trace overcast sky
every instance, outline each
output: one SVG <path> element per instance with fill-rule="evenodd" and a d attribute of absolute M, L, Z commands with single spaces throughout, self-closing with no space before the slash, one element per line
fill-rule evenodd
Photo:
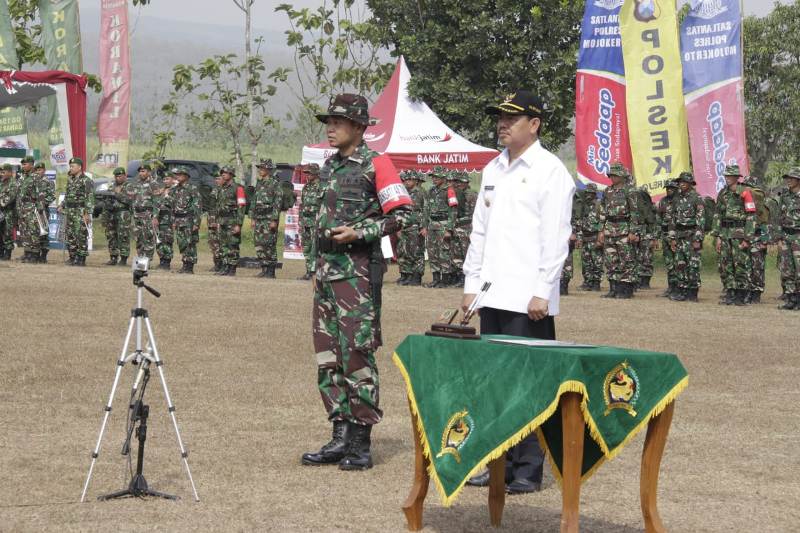
<path fill-rule="evenodd" d="M 142 8 L 142 14 L 160 18 L 235 26 L 243 23 L 243 14 L 234 4 L 232 0 L 152 0 L 150 5 Z M 283 29 L 287 26 L 285 13 L 275 13 L 274 8 L 281 3 L 290 3 L 297 8 L 304 7 L 316 7 L 321 4 L 320 0 L 256 0 L 254 6 L 254 28 Z M 744 0 L 745 14 L 751 14 L 762 15 L 772 10 L 773 0 Z M 132 13 L 137 13 L 135 8 Z"/>

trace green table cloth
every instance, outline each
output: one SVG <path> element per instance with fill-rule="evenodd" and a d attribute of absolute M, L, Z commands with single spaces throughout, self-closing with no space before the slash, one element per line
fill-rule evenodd
<path fill-rule="evenodd" d="M 588 347 L 536 347 L 495 343 L 489 340 L 516 339 L 502 336 L 483 336 L 481 340 L 462 340 L 411 334 L 396 348 L 393 359 L 404 378 L 411 407 L 422 441 L 424 453 L 429 462 L 429 473 L 439 490 L 444 506 L 452 503 L 468 479 L 535 430 L 550 460 L 556 478 L 561 482 L 562 435 L 559 399 L 564 392 L 582 393 L 581 409 L 586 425 L 582 477 L 583 482 L 607 459 L 613 458 L 651 419 L 662 412 L 688 384 L 688 373 L 675 355 L 604 346 Z"/>

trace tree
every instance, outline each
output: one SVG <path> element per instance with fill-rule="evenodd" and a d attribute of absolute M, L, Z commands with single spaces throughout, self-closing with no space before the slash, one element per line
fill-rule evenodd
<path fill-rule="evenodd" d="M 795 1 L 790 4 L 777 4 L 772 12 L 763 18 L 745 17 L 743 30 L 744 52 L 744 87 L 747 134 L 752 175 L 765 177 L 772 163 L 781 166 L 787 166 L 796 160 L 800 151 L 800 95 L 797 90 L 800 80 L 800 2 Z"/>
<path fill-rule="evenodd" d="M 428 103 L 447 124 L 473 140 L 482 143 L 496 143 L 493 121 L 483 113 L 483 107 L 518 88 L 528 88 L 539 94 L 547 105 L 542 134 L 551 148 L 556 148 L 572 136 L 571 121 L 574 115 L 576 60 L 584 3 L 567 0 L 544 0 L 533 3 L 514 0 L 440 0 L 436 2 L 424 2 L 420 0 L 366 0 L 374 16 L 369 22 L 380 31 L 379 38 L 385 45 L 394 47 L 393 55 L 404 55 L 412 74 L 409 94 Z"/>
<path fill-rule="evenodd" d="M 256 0 L 233 0 L 234 4 L 245 14 L 245 64 L 251 65 L 250 60 L 252 55 L 251 36 L 252 6 Z M 256 131 L 256 124 L 258 120 L 254 107 L 254 93 L 253 84 L 247 83 L 248 88 L 246 96 L 246 101 L 250 118 L 248 123 L 249 131 Z M 251 137 L 250 139 L 251 157 L 251 185 L 255 185 L 256 167 L 258 160 L 258 142 Z M 256 75 L 252 72 L 248 72 L 248 81 Z"/>
<path fill-rule="evenodd" d="M 285 32 L 287 36 L 286 44 L 294 51 L 293 69 L 282 69 L 276 72 L 286 84 L 298 104 L 289 114 L 306 142 L 319 142 L 323 126 L 314 117 L 326 108 L 331 96 L 344 92 L 356 92 L 370 98 L 375 96 L 391 75 L 392 65 L 384 60 L 387 54 L 380 42 L 378 28 L 367 20 L 368 15 L 363 5 L 352 0 L 322 0 L 321 5 L 313 10 L 307 8 L 298 10 L 290 4 L 280 4 L 274 11 L 285 13 L 289 20 L 290 29 Z"/>

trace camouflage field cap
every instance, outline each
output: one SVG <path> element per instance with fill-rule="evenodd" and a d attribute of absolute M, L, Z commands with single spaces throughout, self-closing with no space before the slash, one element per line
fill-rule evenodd
<path fill-rule="evenodd" d="M 676 183 L 682 181 L 691 184 L 695 184 L 695 179 L 692 173 L 690 172 L 682 172 L 676 180 L 675 179 Z"/>
<path fill-rule="evenodd" d="M 318 164 L 316 163 L 312 163 L 305 165 L 303 170 L 307 173 L 314 176 L 319 176 L 320 174 L 320 168 Z"/>
<path fill-rule="evenodd" d="M 448 171 L 446 168 L 436 165 L 430 172 L 430 177 L 435 178 L 448 179 Z"/>
<path fill-rule="evenodd" d="M 152 171 L 152 166 L 148 163 L 143 163 L 145 164 L 141 164 L 138 168 L 137 171 L 145 170 L 150 171 Z"/>
<path fill-rule="evenodd" d="M 409 180 L 414 179 L 414 171 L 410 170 L 404 170 L 399 173 L 399 177 L 403 180 Z"/>
<path fill-rule="evenodd" d="M 126 169 L 123 167 L 118 167 L 114 169 L 113 174 L 114 176 L 125 175 L 126 173 Z"/>
<path fill-rule="evenodd" d="M 72 164 L 79 164 L 82 168 L 84 164 L 82 159 L 78 157 L 74 157 L 70 159 L 68 163 L 71 165 Z"/>
<path fill-rule="evenodd" d="M 175 167 L 174 167 L 170 170 L 171 174 L 177 176 L 177 175 L 181 175 L 190 176 L 190 174 L 187 168 L 183 166 L 177 166 Z"/>
<path fill-rule="evenodd" d="M 620 162 L 616 162 L 611 165 L 609 171 L 605 174 L 608 176 L 617 176 L 621 177 L 626 178 L 630 177 L 630 173 L 628 169 Z"/>
<path fill-rule="evenodd" d="M 316 118 L 323 123 L 327 123 L 328 118 L 336 116 L 345 118 L 359 124 L 366 126 L 371 126 L 378 123 L 377 119 L 370 118 L 368 110 L 369 106 L 368 102 L 365 97 L 356 94 L 344 93 L 331 98 L 327 113 L 317 114 Z"/>
<path fill-rule="evenodd" d="M 35 162 L 34 169 L 46 169 L 46 166 L 44 162 L 40 161 L 36 163 Z"/>
<path fill-rule="evenodd" d="M 788 172 L 783 175 L 783 179 L 796 179 L 800 180 L 800 167 L 792 167 Z"/>
<path fill-rule="evenodd" d="M 255 166 L 258 168 L 264 168 L 270 170 L 274 169 L 275 165 L 272 159 L 271 158 L 269 159 L 263 159 Z"/>
<path fill-rule="evenodd" d="M 674 189 L 678 188 L 677 181 L 678 180 L 667 180 L 665 184 L 665 188 L 668 189 Z"/>
<path fill-rule="evenodd" d="M 413 171 L 413 178 L 419 182 L 424 182 L 426 179 L 426 175 L 424 172 L 420 171 Z"/>
<path fill-rule="evenodd" d="M 763 185 L 761 179 L 756 176 L 751 175 L 744 178 L 744 184 L 750 187 L 755 188 L 762 189 Z"/>
<path fill-rule="evenodd" d="M 461 171 L 463 172 L 458 172 L 456 173 L 457 179 L 459 182 L 464 183 L 468 183 L 470 182 L 470 178 L 469 173 Z"/>
<path fill-rule="evenodd" d="M 742 176 L 739 165 L 727 165 L 725 168 L 723 175 L 726 176 L 735 176 L 740 177 Z"/>
<path fill-rule="evenodd" d="M 220 168 L 220 174 L 224 174 L 226 173 L 231 175 L 231 177 L 236 177 L 235 170 L 230 166 L 227 165 Z"/>
<path fill-rule="evenodd" d="M 13 166 L 7 162 L 0 167 L 0 170 L 7 171 L 13 171 Z"/>
<path fill-rule="evenodd" d="M 35 163 L 35 160 L 33 156 L 28 155 L 28 156 L 23 157 L 20 162 L 23 163 L 31 163 L 31 164 Z"/>
<path fill-rule="evenodd" d="M 582 192 L 587 193 L 596 194 L 598 190 L 597 185 L 594 183 L 588 183 Z"/>

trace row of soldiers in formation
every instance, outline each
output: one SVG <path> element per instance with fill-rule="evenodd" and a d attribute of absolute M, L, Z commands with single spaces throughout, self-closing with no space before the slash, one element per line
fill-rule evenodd
<path fill-rule="evenodd" d="M 19 236 L 18 244 L 25 250 L 21 262 L 46 263 L 49 249 L 48 210 L 49 206 L 55 199 L 55 184 L 45 176 L 45 167 L 44 163 L 34 161 L 33 157 L 27 156 L 21 160 L 19 174 L 15 173 L 13 165 L 5 164 L 0 167 L 0 260 L 10 260 L 14 248 L 15 236 L 14 227 L 18 229 Z"/>
<path fill-rule="evenodd" d="M 756 177 L 743 178 L 738 165 L 727 166 L 724 172 L 726 185 L 719 193 L 716 201 L 701 197 L 695 190 L 695 180 L 691 172 L 682 172 L 677 179 L 666 182 L 667 194 L 654 206 L 645 187 L 634 188 L 629 171 L 622 164 L 614 163 L 607 175 L 612 182 L 599 198 L 596 185 L 590 184 L 576 195 L 573 206 L 570 252 L 562 272 L 561 293 L 566 295 L 573 272 L 573 248 L 581 249 L 583 281 L 582 290 L 599 291 L 604 269 L 611 286 L 605 298 L 631 298 L 636 288 L 649 289 L 653 270 L 653 253 L 660 240 L 669 285 L 663 295 L 674 301 L 697 301 L 700 286 L 701 254 L 706 234 L 712 235 L 718 256 L 718 268 L 724 289 L 719 303 L 726 305 L 743 305 L 760 302 L 764 289 L 766 257 L 769 244 L 778 246 L 778 265 L 783 291 L 781 309 L 800 309 L 800 169 L 794 169 L 784 176 L 785 187 L 766 191 Z"/>

